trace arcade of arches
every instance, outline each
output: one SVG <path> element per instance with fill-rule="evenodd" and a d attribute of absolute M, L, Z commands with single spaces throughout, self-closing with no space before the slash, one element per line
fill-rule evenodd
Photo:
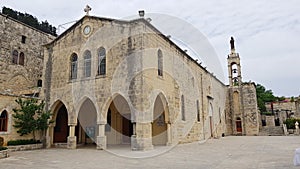
<path fill-rule="evenodd" d="M 128 103 L 124 97 L 120 95 L 118 95 L 112 99 L 108 105 L 104 124 L 97 124 L 97 110 L 94 103 L 88 98 L 84 100 L 79 109 L 77 117 L 77 124 L 72 124 L 69 118 L 70 114 L 65 104 L 61 101 L 57 101 L 52 107 L 53 116 L 52 119 L 54 122 L 49 128 L 49 136 L 50 142 L 48 146 L 75 148 L 77 147 L 70 147 L 69 142 L 76 141 L 76 146 L 89 145 L 96 145 L 98 137 L 104 139 L 106 144 L 100 149 L 105 149 L 107 145 L 109 147 L 116 145 L 131 145 L 132 140 L 131 138 L 135 136 L 135 121 L 133 123 L 132 112 Z M 168 140 L 170 133 L 168 129 L 170 126 L 169 122 L 167 101 L 163 95 L 159 94 L 156 98 L 153 107 L 153 119 L 151 123 L 152 137 L 152 145 L 168 145 Z"/>

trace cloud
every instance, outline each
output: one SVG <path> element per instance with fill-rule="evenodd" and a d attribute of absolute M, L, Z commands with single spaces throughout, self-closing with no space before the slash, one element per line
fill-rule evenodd
<path fill-rule="evenodd" d="M 46 1 L 34 0 L 21 1 L 17 0 L 1 0 L 3 6 L 7 6 L 20 11 L 25 11 L 34 15 L 43 20 L 47 20 L 53 25 L 58 25 L 80 19 L 84 14 L 83 9 L 87 3 L 92 7 L 91 15 L 101 16 L 115 18 L 122 18 L 133 15 L 138 17 L 137 10 L 144 9 L 148 13 L 160 13 L 175 16 L 188 22 L 195 26 L 211 42 L 217 53 L 222 64 L 222 69 L 227 72 L 226 56 L 229 52 L 229 38 L 233 35 L 236 40 L 237 51 L 240 52 L 244 80 L 250 80 L 257 81 L 282 95 L 300 95 L 299 87 L 300 82 L 298 66 L 300 55 L 299 41 L 300 37 L 300 0 L 294 0 L 285 1 L 279 0 L 254 0 L 250 1 L 232 0 L 213 0 L 209 1 L 203 0 L 194 0 L 178 1 L 166 0 L 157 2 L 142 0 L 133 0 L 129 1 L 123 0 L 105 0 L 101 1 L 87 0 L 76 1 L 70 0 L 59 1 L 59 0 Z"/>

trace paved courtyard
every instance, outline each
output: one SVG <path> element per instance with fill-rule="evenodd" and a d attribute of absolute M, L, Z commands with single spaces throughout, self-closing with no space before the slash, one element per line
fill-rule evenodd
<path fill-rule="evenodd" d="M 93 169 L 97 168 L 110 169 L 120 168 L 125 169 L 138 169 L 143 168 L 160 169 L 164 168 L 175 169 L 220 169 L 232 168 L 247 169 L 268 169 L 279 169 L 300 168 L 293 166 L 293 158 L 295 149 L 300 147 L 300 137 L 296 136 L 284 137 L 286 136 L 258 136 L 254 137 L 246 136 L 232 136 L 219 139 L 211 139 L 204 143 L 194 143 L 178 145 L 162 154 L 146 158 L 126 158 L 126 152 L 130 156 L 139 154 L 146 155 L 142 152 L 134 152 L 128 151 L 128 147 L 111 148 L 117 155 L 109 152 L 96 150 L 90 147 L 87 147 L 74 150 L 62 149 L 46 149 L 30 151 L 11 152 L 9 158 L 4 159 L 0 159 L 0 169 L 31 168 L 45 168 L 49 169 L 60 168 L 85 169 L 89 168 Z M 155 151 L 161 150 L 165 151 L 165 147 L 159 147 L 155 150 L 148 153 L 155 153 Z"/>

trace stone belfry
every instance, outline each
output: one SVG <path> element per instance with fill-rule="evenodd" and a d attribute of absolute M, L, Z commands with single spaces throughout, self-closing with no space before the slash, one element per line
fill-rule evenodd
<path fill-rule="evenodd" d="M 241 67 L 240 62 L 240 58 L 238 53 L 236 53 L 235 48 L 234 39 L 232 36 L 230 42 L 231 49 L 231 53 L 229 54 L 227 59 L 228 63 L 229 82 L 230 87 L 237 86 L 241 86 L 242 84 Z"/>
<path fill-rule="evenodd" d="M 242 82 L 241 70 L 240 59 L 239 55 L 235 50 L 235 46 L 233 36 L 230 40 L 230 45 L 231 49 L 227 59 L 228 64 L 229 84 L 228 95 L 229 105 L 227 113 L 227 134 L 240 135 L 258 135 L 259 129 L 258 115 L 256 95 L 256 90 L 254 82 Z"/>
<path fill-rule="evenodd" d="M 230 114 L 229 116 L 231 120 L 230 121 L 232 127 L 232 131 L 231 131 L 233 135 L 241 135 L 245 134 L 244 119 L 243 105 L 242 103 L 243 99 L 242 94 L 242 84 L 241 71 L 240 58 L 238 53 L 236 53 L 235 48 L 234 39 L 235 38 L 231 37 L 230 42 L 230 47 L 231 49 L 227 59 L 228 64 L 229 84 L 229 90 L 230 110 Z"/>

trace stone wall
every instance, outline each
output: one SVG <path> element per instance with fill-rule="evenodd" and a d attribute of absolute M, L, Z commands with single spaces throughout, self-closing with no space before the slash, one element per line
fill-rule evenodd
<path fill-rule="evenodd" d="M 8 150 L 11 151 L 21 151 L 32 150 L 39 149 L 43 148 L 43 144 L 41 143 L 37 144 L 33 144 L 23 145 L 11 146 L 7 146 Z"/>
<path fill-rule="evenodd" d="M 256 94 L 256 89 L 254 84 L 252 83 L 244 83 L 242 87 L 243 93 L 242 91 L 243 96 L 243 100 L 242 105 L 243 103 L 244 119 L 244 127 L 246 132 L 244 133 L 247 135 L 258 135 L 259 129 L 259 123 L 257 103 Z"/>
<path fill-rule="evenodd" d="M 3 150 L 1 151 L 0 152 L 0 159 L 9 157 L 8 150 Z"/>

